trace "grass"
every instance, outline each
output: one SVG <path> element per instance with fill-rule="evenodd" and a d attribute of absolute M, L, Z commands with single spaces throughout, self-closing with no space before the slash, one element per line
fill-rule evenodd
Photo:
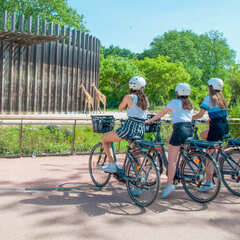
<path fill-rule="evenodd" d="M 22 141 L 21 150 L 23 155 L 30 155 L 34 154 L 38 155 L 45 154 L 66 154 L 71 152 L 73 144 L 72 143 L 72 136 L 73 126 L 54 126 L 48 126 L 24 125 L 22 133 Z M 19 155 L 20 153 L 20 131 L 19 126 L 0 126 L 0 156 Z M 93 146 L 97 143 L 101 141 L 101 136 L 104 134 L 94 133 L 92 129 L 91 125 L 77 125 L 75 133 L 74 152 L 89 152 Z M 171 125 L 163 124 L 161 131 L 161 135 L 164 142 L 166 142 L 170 136 L 172 131 Z M 232 137 L 239 138 L 240 134 L 240 125 L 238 122 L 234 122 L 234 124 L 230 122 L 230 132 Z M 147 140 L 154 139 L 154 133 L 146 133 L 145 138 Z M 127 141 L 123 141 L 120 146 L 121 146 L 120 150 L 125 150 L 127 145 Z M 209 127 L 206 125 L 199 125 L 199 133 Z M 116 144 L 116 148 L 118 149 L 118 144 Z"/>

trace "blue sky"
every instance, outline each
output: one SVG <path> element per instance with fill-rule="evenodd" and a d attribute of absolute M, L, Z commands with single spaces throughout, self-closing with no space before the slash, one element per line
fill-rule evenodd
<path fill-rule="evenodd" d="M 240 22 L 240 0 L 83 0 L 68 0 L 68 4 L 80 14 L 85 15 L 85 24 L 93 36 L 97 37 L 101 41 L 102 45 L 107 47 L 112 44 L 121 48 L 126 48 L 134 52 L 141 52 L 145 49 L 148 49 L 153 38 L 171 30 L 191 30 L 197 34 L 201 34 L 213 30 L 217 30 L 223 33 L 230 47 L 237 52 L 237 59 L 240 59 L 240 46 L 239 42 L 240 34 L 239 28 Z"/>

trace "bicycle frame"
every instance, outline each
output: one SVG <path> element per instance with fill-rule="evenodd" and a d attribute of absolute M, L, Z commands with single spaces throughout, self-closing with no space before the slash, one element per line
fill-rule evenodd
<path fill-rule="evenodd" d="M 164 144 L 161 137 L 160 131 L 161 127 L 161 123 L 157 123 L 156 131 L 157 133 L 155 137 L 155 142 L 156 142 L 160 143 L 161 147 L 161 149 L 160 151 L 156 149 L 150 149 L 149 152 L 153 152 L 153 159 L 156 159 L 156 155 L 159 159 L 159 161 L 161 161 L 166 169 L 168 168 L 168 160 L 167 158 L 165 149 Z M 195 163 L 191 161 L 186 153 L 188 151 L 185 151 L 184 146 L 185 145 L 181 145 L 180 148 L 178 156 L 178 158 L 176 166 L 176 173 L 174 179 L 176 180 L 180 180 L 184 177 L 180 172 L 180 168 L 181 158 L 182 156 L 186 163 L 195 174 L 196 172 L 194 168 L 190 165 Z M 195 124 L 195 120 L 193 123 L 193 130 L 194 128 L 193 134 L 195 139 L 198 139 L 197 131 L 198 129 L 196 125 Z M 209 153 L 204 152 L 200 147 L 196 149 L 196 150 L 203 155 L 206 155 L 213 160 Z M 167 122 L 169 122 L 168 119 Z"/>
<path fill-rule="evenodd" d="M 137 176 L 140 174 L 142 169 L 142 165 L 145 163 L 143 162 L 140 164 L 138 160 L 139 159 L 134 158 L 131 152 L 130 152 L 132 149 L 129 142 L 127 151 L 125 155 L 124 164 L 123 162 L 123 167 L 121 168 L 118 167 L 118 172 L 114 173 L 113 175 L 117 177 L 120 180 L 128 180 L 132 181 L 137 180 L 139 179 L 131 178 L 126 176 L 125 172 L 127 161 L 128 158 L 130 165 L 131 163 L 132 168 Z M 112 153 L 113 151 L 113 156 L 115 163 L 117 160 L 116 155 L 116 151 L 115 148 L 114 143 L 111 143 Z M 137 166 L 139 167 L 140 171 L 136 169 L 135 164 L 134 166 L 134 161 L 136 162 L 137 160 Z M 141 149 L 139 145 L 138 148 L 141 152 Z M 155 162 L 154 164 L 156 164 Z"/>

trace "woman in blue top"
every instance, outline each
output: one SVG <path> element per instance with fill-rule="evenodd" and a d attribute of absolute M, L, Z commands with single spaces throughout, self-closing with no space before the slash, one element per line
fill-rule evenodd
<path fill-rule="evenodd" d="M 222 140 L 223 135 L 228 133 L 229 132 L 229 128 L 227 118 L 227 104 L 225 100 L 224 96 L 221 91 L 224 85 L 222 80 L 218 78 L 211 78 L 208 82 L 209 95 L 205 97 L 200 107 L 201 108 L 198 114 L 194 115 L 192 119 L 198 119 L 202 117 L 207 110 L 209 117 L 210 120 L 209 125 L 210 123 L 209 129 L 205 130 L 201 134 L 202 139 L 210 141 L 215 141 Z"/>
<path fill-rule="evenodd" d="M 151 119 L 145 122 L 150 123 L 162 117 L 169 112 L 171 112 L 172 118 L 173 130 L 168 149 L 168 177 L 167 184 L 164 188 L 160 197 L 167 197 L 175 188 L 173 182 L 176 171 L 177 154 L 178 154 L 181 144 L 183 144 L 188 137 L 192 137 L 193 134 L 192 123 L 193 106 L 189 98 L 190 94 L 190 86 L 185 83 L 181 83 L 176 86 L 175 90 L 177 98 L 170 101 L 166 107 L 159 113 Z"/>
<path fill-rule="evenodd" d="M 106 172 L 113 173 L 117 172 L 117 166 L 114 160 L 110 150 L 110 143 L 115 142 L 121 141 L 130 137 L 137 136 L 144 137 L 145 129 L 145 121 L 147 113 L 147 109 L 149 106 L 148 100 L 144 93 L 144 88 L 146 84 L 145 79 L 141 77 L 135 76 L 130 79 L 129 82 L 130 93 L 125 96 L 119 106 L 119 110 L 127 109 L 127 114 L 128 118 L 122 127 L 118 128 L 115 132 L 113 131 L 107 133 L 102 136 L 102 142 L 104 150 L 110 162 L 110 164 L 101 169 Z"/>
<path fill-rule="evenodd" d="M 223 87 L 224 83 L 223 83 L 222 79 L 216 78 L 211 78 L 208 82 L 209 95 L 205 97 L 200 107 L 200 112 L 193 116 L 193 119 L 198 119 L 202 117 L 207 110 L 210 120 L 209 125 L 209 129 L 203 131 L 200 135 L 204 140 L 213 141 L 217 141 L 222 140 L 224 135 L 229 133 L 229 127 L 227 117 L 227 104 L 225 100 L 224 96 L 221 91 Z M 200 188 L 200 191 L 207 191 L 211 190 L 214 186 L 212 182 L 212 170 L 208 169 L 206 173 L 206 184 Z"/>

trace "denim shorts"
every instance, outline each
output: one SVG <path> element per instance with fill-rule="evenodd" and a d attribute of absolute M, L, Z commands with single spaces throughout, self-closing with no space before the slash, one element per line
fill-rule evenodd
<path fill-rule="evenodd" d="M 218 119 L 211 119 L 210 122 L 208 135 L 207 140 L 210 141 L 217 141 L 222 140 L 222 139 L 224 135 L 229 133 L 229 127 L 228 122 L 226 118 L 222 118 Z"/>
<path fill-rule="evenodd" d="M 145 130 L 145 120 L 143 119 L 133 118 L 129 117 L 124 123 L 121 127 L 116 130 L 117 135 L 122 139 L 128 139 L 132 137 L 138 136 L 142 138 L 144 138 Z"/>
<path fill-rule="evenodd" d="M 169 143 L 174 146 L 179 146 L 184 143 L 187 138 L 193 136 L 193 132 L 192 123 L 190 122 L 181 122 L 173 124 L 173 130 L 171 138 Z"/>

